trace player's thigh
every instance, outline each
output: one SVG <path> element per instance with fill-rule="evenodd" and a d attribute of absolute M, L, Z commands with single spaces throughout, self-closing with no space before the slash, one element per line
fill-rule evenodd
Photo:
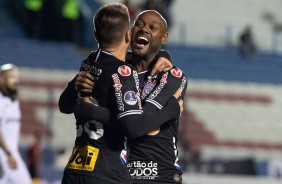
<path fill-rule="evenodd" d="M 74 174 L 64 173 L 63 180 L 62 178 L 62 183 L 60 184 L 113 184 L 111 183 L 94 177 L 84 175 Z"/>

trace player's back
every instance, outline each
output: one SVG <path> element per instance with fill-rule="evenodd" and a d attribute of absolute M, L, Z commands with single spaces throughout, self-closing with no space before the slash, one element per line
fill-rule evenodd
<path fill-rule="evenodd" d="M 122 155 L 122 151 L 125 147 L 126 138 L 125 138 L 121 128 L 117 120 L 118 115 L 126 110 L 125 100 L 130 103 L 130 92 L 126 94 L 122 91 L 125 85 L 136 86 L 133 79 L 127 83 L 125 81 L 127 76 L 132 75 L 132 69 L 130 65 L 120 60 L 110 53 L 99 49 L 91 54 L 82 62 L 81 69 L 89 72 L 93 75 L 95 83 L 92 96 L 96 98 L 100 106 L 107 107 L 110 111 L 111 115 L 110 122 L 104 125 L 94 120 L 86 123 L 77 123 L 77 130 L 76 147 L 75 147 L 70 161 L 66 168 L 66 171 L 74 173 L 84 174 L 102 179 L 103 180 L 114 183 L 128 183 L 130 179 L 128 171 L 124 163 Z M 85 160 L 78 164 L 76 162 L 80 155 L 85 155 Z M 87 167 L 83 164 L 86 163 Z"/>

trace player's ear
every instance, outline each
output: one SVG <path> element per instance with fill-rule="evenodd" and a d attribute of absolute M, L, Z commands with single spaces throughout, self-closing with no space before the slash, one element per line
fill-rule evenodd
<path fill-rule="evenodd" d="M 131 41 L 131 33 L 130 28 L 126 33 L 125 38 L 125 42 L 128 43 Z"/>
<path fill-rule="evenodd" d="M 162 44 L 166 44 L 168 39 L 168 32 L 165 32 L 162 37 L 162 41 L 161 39 Z"/>
<path fill-rule="evenodd" d="M 93 35 L 96 41 L 98 41 L 96 29 L 94 27 L 93 31 Z"/>

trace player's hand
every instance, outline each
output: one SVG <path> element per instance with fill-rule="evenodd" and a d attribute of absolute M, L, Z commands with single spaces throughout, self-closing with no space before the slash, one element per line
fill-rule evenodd
<path fill-rule="evenodd" d="M 170 70 L 173 66 L 171 62 L 167 59 L 163 57 L 160 57 L 157 62 L 154 66 L 151 72 L 151 76 L 153 76 L 160 72 L 166 72 Z"/>
<path fill-rule="evenodd" d="M 180 117 L 183 111 L 183 100 L 181 98 L 178 102 L 180 107 Z"/>
<path fill-rule="evenodd" d="M 178 98 L 180 97 L 183 90 L 182 88 L 179 88 L 175 93 L 173 96 L 177 99 L 180 99 L 178 101 L 180 109 L 180 116 L 183 111 L 183 100 Z"/>
<path fill-rule="evenodd" d="M 11 169 L 16 169 L 17 168 L 17 164 L 16 161 L 12 155 L 9 155 L 8 158 L 8 162 Z"/>
<path fill-rule="evenodd" d="M 89 73 L 84 71 L 81 71 L 77 76 L 75 82 L 75 89 L 79 92 L 88 92 L 86 93 L 92 92 L 92 90 L 94 86 L 94 80 L 93 76 Z"/>
<path fill-rule="evenodd" d="M 180 97 L 182 92 L 182 88 L 179 88 L 174 94 L 173 96 L 177 99 L 179 99 L 179 97 Z"/>
<path fill-rule="evenodd" d="M 90 103 L 96 106 L 99 106 L 98 102 L 95 98 L 91 97 L 79 97 L 77 100 L 77 102 L 83 102 Z"/>

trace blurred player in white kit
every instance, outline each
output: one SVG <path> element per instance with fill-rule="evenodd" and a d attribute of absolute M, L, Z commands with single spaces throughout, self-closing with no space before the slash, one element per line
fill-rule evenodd
<path fill-rule="evenodd" d="M 19 100 L 17 98 L 18 87 L 20 80 L 20 76 L 19 69 L 15 65 L 11 64 L 5 64 L 0 67 L 0 184 L 32 184 L 31 178 L 28 171 L 26 166 L 19 152 L 19 142 L 21 123 L 21 113 L 19 104 Z"/>

